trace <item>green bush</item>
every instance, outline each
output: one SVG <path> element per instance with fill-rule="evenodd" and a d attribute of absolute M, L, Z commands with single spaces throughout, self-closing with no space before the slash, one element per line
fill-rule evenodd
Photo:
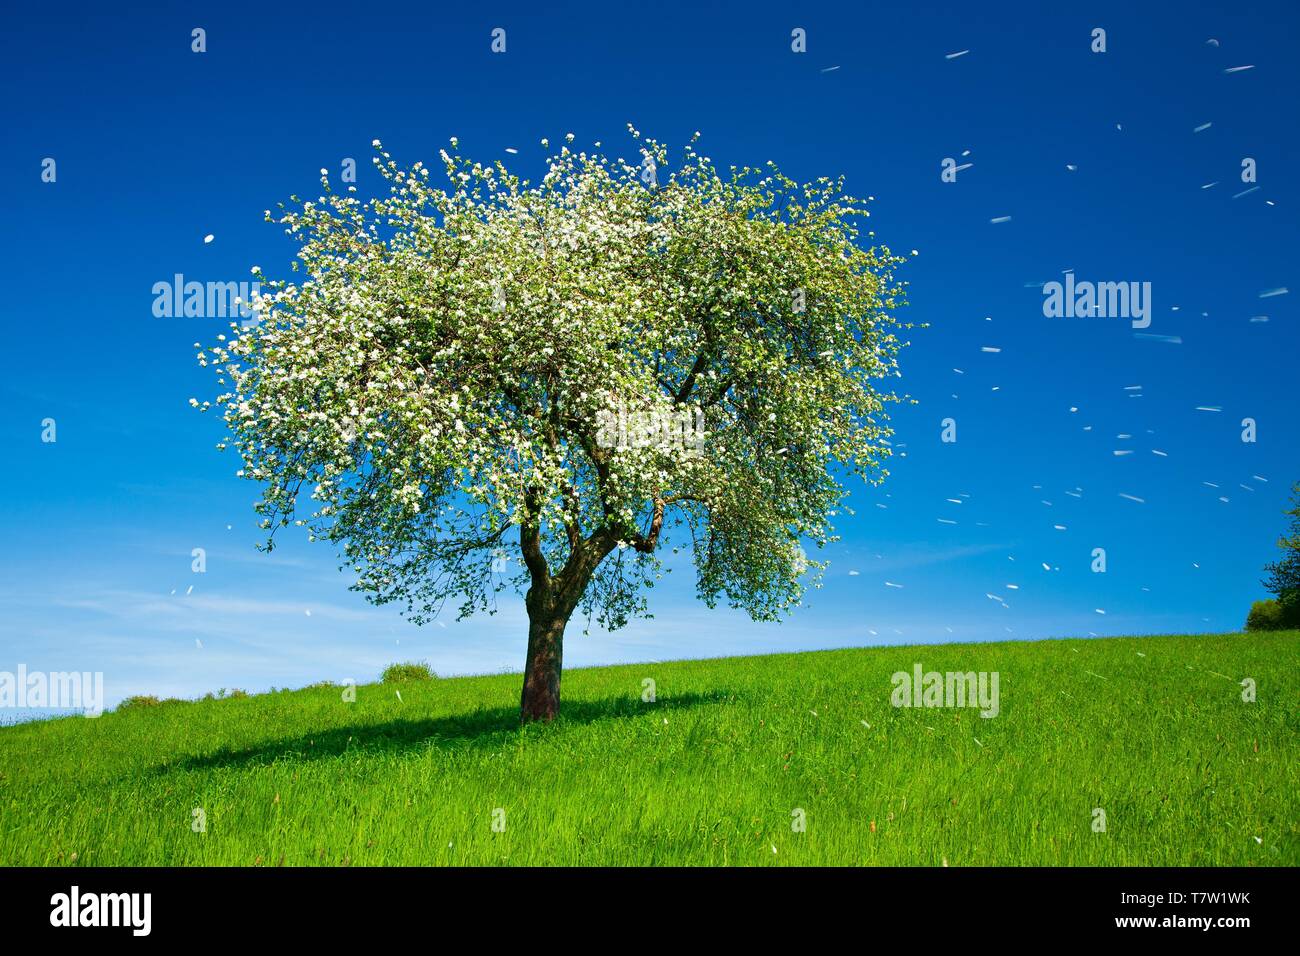
<path fill-rule="evenodd" d="M 135 708 L 154 707 L 158 706 L 162 703 L 158 697 L 150 695 L 133 695 L 122 700 L 118 706 L 117 710 L 122 711 Z"/>
<path fill-rule="evenodd" d="M 386 684 L 433 680 L 437 677 L 427 663 L 421 662 L 392 663 L 381 673 L 381 682 Z"/>
<path fill-rule="evenodd" d="M 214 694 L 210 692 L 204 695 L 202 699 L 206 701 L 245 698 L 249 696 L 246 691 L 237 688 L 233 689 L 221 688 Z"/>
<path fill-rule="evenodd" d="M 1246 631 L 1267 631 L 1300 628 L 1300 602 L 1291 602 L 1285 605 L 1274 599 L 1254 602 L 1247 617 Z"/>
<path fill-rule="evenodd" d="M 123 699 L 117 707 L 117 711 L 123 711 L 135 709 L 148 708 L 185 703 L 177 698 L 167 698 L 161 699 L 152 695 L 134 695 Z"/>

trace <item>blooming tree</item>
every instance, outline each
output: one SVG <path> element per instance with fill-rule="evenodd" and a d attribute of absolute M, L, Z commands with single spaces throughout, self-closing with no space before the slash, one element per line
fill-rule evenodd
<path fill-rule="evenodd" d="M 549 720 L 558 713 L 563 634 L 575 610 L 612 629 L 647 611 L 644 591 L 664 573 L 664 551 L 690 550 L 700 596 L 711 608 L 721 599 L 763 621 L 793 608 L 824 565 L 806 558 L 804 544 L 825 544 L 851 474 L 878 483 L 889 453 L 887 405 L 899 397 L 875 381 L 897 375 L 902 291 L 891 272 L 901 258 L 885 248 L 860 249 L 856 221 L 867 209 L 829 178 L 800 186 L 772 165 L 719 172 L 691 143 L 670 175 L 666 148 L 629 127 L 639 158 L 633 163 L 562 146 L 536 185 L 507 172 L 442 150 L 443 186 L 423 163 L 400 168 L 376 140 L 376 164 L 388 194 L 367 200 L 334 191 L 322 170 L 323 197 L 266 214 L 298 242 L 297 281 L 269 281 L 259 303 L 261 322 L 198 352 L 200 364 L 215 366 L 225 391 L 216 398 L 249 478 L 265 487 L 257 508 L 271 548 L 277 528 L 293 524 L 335 544 L 370 601 L 396 604 L 421 624 L 455 600 L 461 617 L 492 610 L 505 587 L 522 592 L 530 623 L 520 718 Z M 611 408 L 645 408 L 631 430 L 610 427 Z M 703 425 L 690 442 L 674 441 L 681 421 Z"/>

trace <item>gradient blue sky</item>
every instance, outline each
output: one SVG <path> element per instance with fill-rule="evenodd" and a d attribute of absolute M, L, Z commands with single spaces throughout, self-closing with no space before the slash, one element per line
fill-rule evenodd
<path fill-rule="evenodd" d="M 455 134 L 466 154 L 536 173 L 544 136 L 620 144 L 626 122 L 675 145 L 701 129 L 703 150 L 721 166 L 776 162 L 797 178 L 844 174 L 851 192 L 875 197 L 873 223 L 882 241 L 919 255 L 903 272 L 911 284 L 910 320 L 929 323 L 903 357 L 903 385 L 920 404 L 898 410 L 893 473 L 882 489 L 857 488 L 823 589 L 786 623 L 762 625 L 696 603 L 688 570 L 655 595 L 656 617 L 614 634 L 570 628 L 566 665 L 872 644 L 1238 629 L 1271 557 L 1290 483 L 1300 477 L 1295 293 L 1260 298 L 1268 289 L 1297 289 L 1297 81 L 1295 3 L 1046 3 L 986 4 L 605 4 L 595 13 L 573 4 L 410 5 L 379 12 L 357 4 L 20 7 L 8 12 L 0 52 L 5 74 L 4 223 L 0 244 L 5 280 L 0 579 L 0 669 L 103 670 L 110 702 L 132 693 L 192 696 L 224 686 L 257 690 L 327 679 L 371 679 L 393 659 L 426 659 L 442 674 L 520 669 L 525 641 L 523 609 L 513 601 L 494 617 L 416 627 L 350 593 L 330 549 L 288 536 L 271 557 L 255 552 L 254 487 L 233 477 L 239 461 L 214 449 L 221 423 L 186 406 L 216 389 L 190 347 L 223 331 L 221 319 L 154 319 L 151 286 L 178 273 L 200 281 L 245 279 L 252 264 L 283 275 L 293 248 L 260 214 L 292 193 L 315 196 L 319 169 L 357 157 L 362 191 L 373 185 L 369 141 L 378 136 L 400 161 L 428 160 Z M 1155 333 L 1182 343 L 1137 338 L 1124 319 L 1045 319 L 1039 285 L 1073 269 L 1080 280 L 1152 282 Z M 1259 189 L 1238 198 L 1242 158 L 1257 160 Z M 949 185 L 939 179 L 944 157 L 974 164 Z M 192 27 L 207 29 L 208 53 L 190 53 Z M 1092 548 L 1108 550 L 1108 573 L 1090 572 Z M 492 28 L 507 29 L 507 53 L 489 52 Z M 193 547 L 207 549 L 207 574 L 190 573 Z M 42 158 L 58 160 L 57 183 L 40 182 Z M 1092 28 L 1107 29 L 1108 52 L 1090 52 Z M 958 442 L 940 443 L 940 421 L 957 420 Z M 1242 417 L 1258 421 L 1258 442 L 1240 441 Z M 808 53 L 791 53 L 792 28 L 807 30 Z M 43 418 L 57 419 L 58 442 L 41 443 Z"/>

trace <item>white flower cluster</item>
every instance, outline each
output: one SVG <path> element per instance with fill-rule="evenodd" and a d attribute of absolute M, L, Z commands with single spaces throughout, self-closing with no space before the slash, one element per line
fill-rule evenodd
<path fill-rule="evenodd" d="M 828 178 L 801 186 L 769 166 L 721 174 L 689 145 L 674 169 L 663 146 L 630 129 L 636 148 L 658 171 L 652 188 L 642 178 L 643 165 L 561 146 L 539 184 L 522 181 L 498 162 L 487 166 L 442 150 L 446 186 L 432 185 L 423 163 L 401 169 L 375 140 L 375 165 L 387 192 L 366 200 L 330 192 L 268 216 L 298 242 L 297 282 L 263 282 L 262 323 L 197 354 L 201 364 L 215 366 L 225 390 L 217 398 L 248 477 L 265 487 L 258 508 L 269 531 L 294 522 L 339 545 L 373 600 L 401 602 L 418 621 L 455 596 L 463 614 L 489 607 L 501 576 L 491 574 L 493 555 L 517 536 L 524 558 L 516 584 L 579 597 L 615 627 L 644 608 L 640 585 L 652 582 L 671 528 L 690 534 L 703 599 L 728 601 L 766 619 L 799 602 L 808 562 L 800 542 L 824 543 L 847 473 L 880 481 L 889 451 L 885 406 L 897 397 L 874 384 L 897 373 L 902 288 L 891 277 L 899 258 L 887 249 L 859 249 L 854 220 L 867 210 Z M 669 419 L 681 412 L 706 440 L 689 455 L 648 443 L 624 448 L 599 432 L 610 394 L 648 396 Z"/>

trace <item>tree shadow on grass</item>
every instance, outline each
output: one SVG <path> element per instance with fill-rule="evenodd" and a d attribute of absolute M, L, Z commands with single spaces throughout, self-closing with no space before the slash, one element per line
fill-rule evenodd
<path fill-rule="evenodd" d="M 521 735 L 543 734 L 550 728 L 590 724 L 603 720 L 645 717 L 665 712 L 737 700 L 736 694 L 720 691 L 707 694 L 691 693 L 662 698 L 652 704 L 626 697 L 563 702 L 559 718 L 551 724 L 534 724 L 520 728 L 518 707 L 483 708 L 458 714 L 328 728 L 291 738 L 268 740 L 243 749 L 225 748 L 206 754 L 187 757 L 156 768 L 159 772 L 273 765 L 277 763 L 326 759 L 349 753 L 388 754 L 420 750 L 491 749 Z"/>

